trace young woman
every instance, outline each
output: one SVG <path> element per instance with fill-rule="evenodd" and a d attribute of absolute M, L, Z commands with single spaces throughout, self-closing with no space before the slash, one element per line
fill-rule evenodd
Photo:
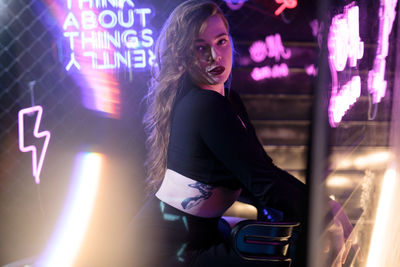
<path fill-rule="evenodd" d="M 306 186 L 288 173 L 276 167 L 259 142 L 242 103 L 237 95 L 224 85 L 230 77 L 232 66 L 232 49 L 227 20 L 215 3 L 195 0 L 189 0 L 178 6 L 172 13 L 166 22 L 157 41 L 155 49 L 157 62 L 148 95 L 148 109 L 143 121 L 148 135 L 147 141 L 149 152 L 147 162 L 149 189 L 155 192 L 135 218 L 125 239 L 133 243 L 126 246 L 131 259 L 138 266 L 252 266 L 257 264 L 242 261 L 229 247 L 229 226 L 221 221 L 221 216 L 240 194 L 247 195 L 256 207 L 270 207 L 283 212 L 284 220 L 304 222 L 306 211 Z"/>

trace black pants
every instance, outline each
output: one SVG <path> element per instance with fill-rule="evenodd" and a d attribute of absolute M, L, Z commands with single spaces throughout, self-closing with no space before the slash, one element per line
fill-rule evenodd
<path fill-rule="evenodd" d="M 134 218 L 124 236 L 122 244 L 123 248 L 123 254 L 121 258 L 124 262 L 124 266 L 147 267 L 154 267 L 161 266 L 165 267 L 194 266 L 266 266 L 265 263 L 246 261 L 240 258 L 232 249 L 229 242 L 230 232 L 230 227 L 225 221 L 219 218 L 203 218 L 187 214 L 153 197 L 144 206 Z"/>

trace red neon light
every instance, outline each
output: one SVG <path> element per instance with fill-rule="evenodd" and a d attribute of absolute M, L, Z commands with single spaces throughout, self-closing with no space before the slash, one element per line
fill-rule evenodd
<path fill-rule="evenodd" d="M 18 114 L 19 136 L 19 148 L 21 152 L 32 152 L 32 169 L 36 184 L 40 184 L 40 175 L 46 153 L 51 135 L 49 131 L 45 131 L 39 132 L 39 128 L 43 111 L 43 107 L 39 106 L 32 107 L 20 110 Z M 41 138 L 45 138 L 39 158 L 39 162 L 37 159 L 37 149 L 35 145 L 25 146 L 24 141 L 24 115 L 34 113 L 32 112 L 37 112 L 37 115 L 33 132 L 33 136 L 38 139 Z"/>
<path fill-rule="evenodd" d="M 277 16 L 281 14 L 286 8 L 292 9 L 296 7 L 297 5 L 297 0 L 275 0 L 276 4 L 277 3 L 282 5 L 273 13 Z"/>

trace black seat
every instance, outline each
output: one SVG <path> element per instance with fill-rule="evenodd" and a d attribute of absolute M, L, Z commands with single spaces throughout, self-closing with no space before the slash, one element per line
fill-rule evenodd
<path fill-rule="evenodd" d="M 231 231 L 231 236 L 232 246 L 235 252 L 243 259 L 254 261 L 263 261 L 268 262 L 268 266 L 284 266 L 290 267 L 292 260 L 288 251 L 293 239 L 291 239 L 294 228 L 299 226 L 301 223 L 281 222 L 268 222 L 252 220 L 245 220 L 236 224 Z"/>

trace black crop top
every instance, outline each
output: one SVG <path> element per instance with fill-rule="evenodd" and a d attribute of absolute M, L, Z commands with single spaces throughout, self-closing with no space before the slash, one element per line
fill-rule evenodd
<path fill-rule="evenodd" d="M 201 89 L 190 85 L 181 97 L 177 99 L 172 115 L 170 139 L 168 153 L 167 167 L 183 175 L 200 182 L 217 186 L 223 186 L 234 189 L 242 188 L 251 198 L 254 205 L 258 207 L 267 206 L 283 211 L 285 215 L 285 220 L 302 220 L 305 214 L 307 193 L 305 185 L 297 179 L 274 165 L 271 159 L 265 152 L 257 138 L 244 106 L 238 94 L 232 90 L 227 98 L 214 91 Z"/>

